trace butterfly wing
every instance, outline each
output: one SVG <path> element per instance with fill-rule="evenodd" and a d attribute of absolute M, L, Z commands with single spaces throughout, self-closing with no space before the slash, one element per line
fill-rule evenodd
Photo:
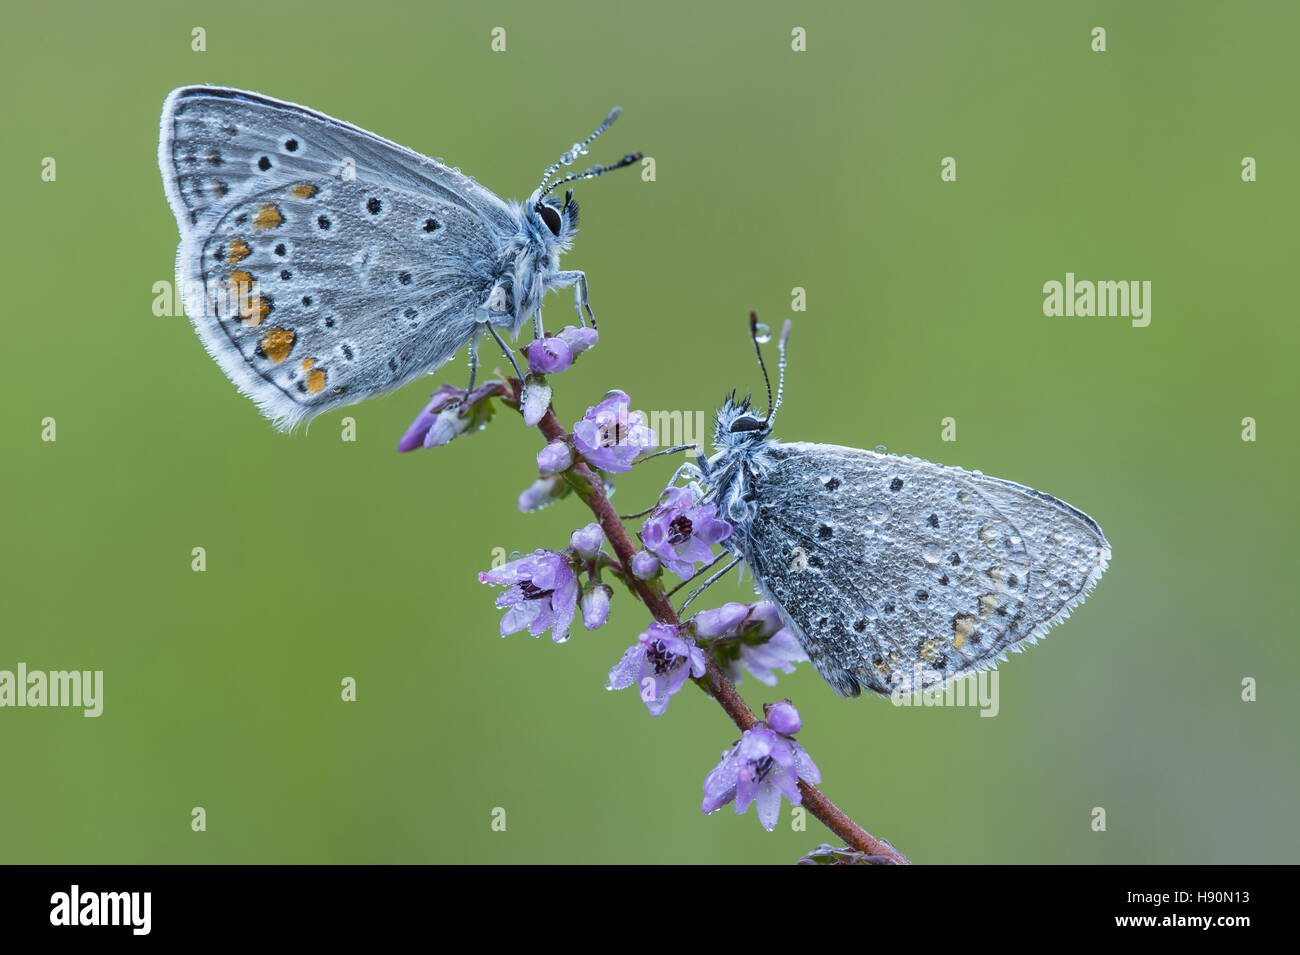
<path fill-rule="evenodd" d="M 1088 516 L 1050 495 L 1010 482 L 918 459 L 825 445 L 797 443 L 770 446 L 772 466 L 755 481 L 757 509 L 747 537 L 748 560 L 766 595 L 776 602 L 820 673 L 840 695 L 857 696 L 861 685 L 877 693 L 910 692 L 993 666 L 1008 652 L 1034 642 L 1085 598 L 1108 564 L 1111 549 L 1097 524 Z"/>
<path fill-rule="evenodd" d="M 443 165 L 365 131 L 303 107 L 243 91 L 214 87 L 187 87 L 170 93 L 163 110 L 158 157 L 167 195 L 182 234 L 175 270 L 186 310 L 206 348 L 230 379 L 283 429 L 324 411 L 394 389 L 447 361 L 474 333 L 477 309 L 494 285 L 506 243 L 520 228 L 512 207 L 475 181 Z"/>

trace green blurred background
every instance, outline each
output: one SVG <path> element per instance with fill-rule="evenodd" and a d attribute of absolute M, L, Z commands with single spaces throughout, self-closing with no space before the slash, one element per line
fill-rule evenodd
<path fill-rule="evenodd" d="M 446 448 L 399 457 L 394 444 L 438 380 L 464 384 L 463 355 L 425 384 L 317 420 L 307 434 L 278 435 L 208 359 L 185 318 L 153 316 L 153 283 L 172 280 L 177 233 L 156 166 L 158 112 L 168 90 L 187 83 L 233 85 L 308 105 L 460 166 L 503 196 L 525 196 L 547 164 L 618 102 L 625 116 L 591 153 L 599 161 L 639 148 L 657 161 L 656 182 L 625 171 L 579 187 L 584 229 L 565 265 L 588 271 L 603 342 L 557 383 L 556 410 L 569 423 L 612 386 L 628 390 L 636 407 L 711 412 L 726 390 L 762 389 L 743 327 L 748 309 L 778 325 L 802 286 L 808 311 L 797 313 L 780 437 L 903 451 L 1005 477 L 1057 494 L 1095 516 L 1115 554 L 1099 589 L 1062 629 L 1000 670 L 1001 714 L 837 699 L 807 666 L 772 690 L 746 679 L 750 704 L 792 695 L 831 799 L 918 862 L 1296 862 L 1296 548 L 1295 309 L 1296 8 L 1282 4 L 1146 3 L 634 4 L 252 3 L 25 4 L 9 10 L 3 35 L 4 349 L 0 668 L 104 669 L 106 711 L 0 709 L 0 862 L 787 862 L 830 837 L 817 822 L 764 834 L 754 815 L 700 814 L 701 779 L 736 733 L 717 706 L 689 686 L 654 720 L 632 692 L 606 693 L 604 678 L 647 617 L 619 592 L 609 627 L 559 646 L 523 635 L 499 639 L 493 593 L 474 579 L 497 549 L 561 546 L 586 513 L 573 499 L 536 516 L 515 511 L 540 442 L 512 416 Z M 1153 282 L 1153 322 L 1044 317 L 1042 284 L 1077 277 Z M 615 503 L 625 512 L 646 506 L 671 470 L 667 463 L 621 480 Z M 547 300 L 550 326 L 571 320 L 565 292 Z M 732 579 L 709 592 L 713 604 L 751 594 Z M 358 680 L 358 702 L 340 702 L 342 677 Z M 957 158 L 958 181 L 940 182 L 942 157 Z M 1259 680 L 1259 702 L 1240 701 L 1244 677 Z M 1108 52 L 1091 52 L 1092 27 L 1106 27 Z M 1241 181 L 1242 157 L 1257 158 L 1259 181 Z M 191 832 L 191 807 L 207 809 L 207 832 Z M 340 440 L 343 415 L 357 419 L 355 444 Z M 1258 420 L 1258 442 L 1240 439 L 1244 416 Z M 495 26 L 507 28 L 507 52 L 489 50 Z M 57 442 L 41 442 L 42 418 L 57 419 Z M 790 50 L 793 27 L 807 30 L 807 53 Z M 946 416 L 957 419 L 957 443 L 939 440 Z M 193 547 L 206 548 L 207 572 L 191 572 Z M 492 808 L 507 809 L 507 831 L 491 831 Z M 56 158 L 57 181 L 41 181 L 42 158 Z M 205 28 L 207 52 L 191 51 L 192 28 Z M 1089 828 L 1096 806 L 1107 809 L 1107 832 Z"/>

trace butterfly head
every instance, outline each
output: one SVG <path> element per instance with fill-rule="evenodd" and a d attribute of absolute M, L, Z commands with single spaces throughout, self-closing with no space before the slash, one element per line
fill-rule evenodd
<path fill-rule="evenodd" d="M 557 244 L 561 249 L 567 250 L 576 236 L 578 221 L 578 205 L 571 190 L 566 190 L 563 203 L 556 197 L 536 198 L 528 212 L 530 230 L 540 239 L 543 245 L 549 247 Z"/>
<path fill-rule="evenodd" d="M 529 199 L 528 208 L 530 223 L 538 228 L 543 239 L 550 238 L 548 243 L 558 243 L 566 247 L 576 233 L 578 213 L 572 190 L 566 191 L 564 203 L 550 194 L 559 186 L 577 180 L 597 178 L 607 172 L 633 164 L 643 158 L 641 153 L 631 153 L 614 163 L 606 165 L 597 164 L 580 173 L 569 174 L 552 182 L 551 178 L 562 166 L 574 164 L 580 156 L 586 155 L 589 144 L 609 127 L 621 112 L 616 106 L 597 129 L 583 141 L 575 144 L 547 169 L 538 188 Z"/>
<path fill-rule="evenodd" d="M 749 395 L 737 401 L 734 392 L 725 399 L 715 418 L 714 445 L 720 448 L 734 448 L 751 444 L 757 444 L 768 439 L 771 433 L 771 422 L 753 409 Z"/>

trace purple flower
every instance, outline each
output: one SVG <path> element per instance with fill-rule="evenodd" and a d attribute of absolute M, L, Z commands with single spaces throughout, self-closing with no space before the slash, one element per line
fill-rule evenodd
<path fill-rule="evenodd" d="M 714 558 L 712 546 L 727 539 L 732 534 L 732 526 L 718 517 L 713 503 L 699 503 L 703 493 L 697 488 L 688 486 L 667 488 L 659 505 L 644 524 L 640 536 L 646 548 L 655 554 L 667 568 L 684 580 L 693 575 L 696 563 L 707 563 Z"/>
<path fill-rule="evenodd" d="M 721 607 L 698 612 L 691 618 L 697 637 L 710 639 L 739 634 L 739 627 L 750 617 L 751 609 L 748 605 L 735 602 L 729 602 Z"/>
<path fill-rule="evenodd" d="M 531 635 L 536 636 L 551 628 L 554 642 L 561 643 L 568 639 L 568 629 L 574 617 L 578 599 L 578 581 L 565 555 L 540 549 L 528 555 L 478 575 L 479 582 L 506 586 L 510 588 L 497 597 L 495 604 L 498 609 L 508 609 L 501 622 L 500 633 L 505 636 L 527 628 Z"/>
<path fill-rule="evenodd" d="M 797 785 L 800 778 L 812 784 L 820 782 L 820 772 L 811 759 L 794 740 L 775 731 L 763 722 L 744 732 L 740 741 L 723 753 L 721 762 L 705 777 L 702 811 L 707 814 L 717 811 L 721 806 L 734 800 L 737 814 L 744 813 L 751 803 L 756 803 L 760 823 L 770 832 L 778 820 L 782 794 L 794 805 L 800 804 L 802 797 Z"/>
<path fill-rule="evenodd" d="M 604 471 L 625 472 L 630 471 L 632 460 L 646 448 L 657 445 L 656 434 L 646 426 L 643 415 L 629 410 L 630 399 L 626 393 L 614 389 L 596 406 L 589 408 L 581 421 L 574 424 L 573 432 L 575 448 L 591 465 Z"/>
<path fill-rule="evenodd" d="M 524 350 L 531 370 L 540 374 L 560 373 L 568 369 L 573 361 L 573 351 L 569 342 L 558 336 L 533 340 Z"/>
<path fill-rule="evenodd" d="M 559 474 L 540 478 L 519 494 L 518 509 L 524 513 L 528 513 L 540 510 L 546 507 L 567 495 L 571 489 L 567 482 Z"/>
<path fill-rule="evenodd" d="M 775 686 L 777 682 L 776 670 L 788 674 L 795 672 L 795 663 L 809 661 L 807 654 L 789 629 L 783 628 L 762 643 L 752 643 L 742 640 L 739 644 L 739 663 L 762 683 L 768 686 Z M 733 683 L 739 684 L 741 679 L 739 668 L 734 661 L 730 666 L 723 666 Z"/>
<path fill-rule="evenodd" d="M 612 590 L 608 585 L 598 583 L 588 587 L 584 592 L 580 603 L 584 628 L 590 631 L 602 627 L 607 621 L 610 611 L 612 595 Z"/>
<path fill-rule="evenodd" d="M 574 358 L 595 346 L 599 339 L 597 331 L 594 327 L 583 327 L 567 326 L 555 336 L 564 341 L 569 345 Z"/>
<path fill-rule="evenodd" d="M 767 725 L 776 732 L 786 736 L 792 736 L 801 729 L 801 716 L 788 698 L 780 702 L 764 704 Z"/>
<path fill-rule="evenodd" d="M 530 372 L 526 377 L 522 391 L 520 407 L 525 424 L 531 427 L 536 426 L 545 415 L 550 405 L 552 397 L 552 388 L 546 381 L 544 377 Z"/>
<path fill-rule="evenodd" d="M 537 455 L 537 461 L 539 473 L 543 478 L 567 470 L 573 463 L 572 455 L 565 441 L 557 440 L 546 445 Z"/>
<path fill-rule="evenodd" d="M 772 687 L 778 681 L 775 672 L 793 673 L 797 662 L 808 662 L 807 654 L 789 629 L 784 628 L 775 605 L 769 601 L 760 601 L 750 605 L 728 603 L 719 608 L 698 612 L 690 621 L 697 638 L 710 641 L 709 651 L 733 683 L 741 683 L 741 666 L 763 683 Z"/>
<path fill-rule="evenodd" d="M 586 560 L 592 560 L 601 549 L 604 541 L 603 531 L 598 523 L 592 522 L 572 532 L 570 540 L 570 545 L 579 556 Z"/>
<path fill-rule="evenodd" d="M 652 622 L 646 631 L 639 636 L 638 643 L 628 649 L 619 663 L 611 669 L 606 688 L 612 690 L 637 685 L 651 715 L 657 716 L 666 711 L 670 699 L 683 685 L 688 675 L 699 677 L 704 675 L 707 666 L 703 653 L 689 638 L 681 636 L 673 626 Z"/>
<path fill-rule="evenodd" d="M 494 408 L 488 399 L 505 393 L 504 385 L 497 380 L 478 386 L 467 396 L 465 390 L 446 384 L 440 386 L 432 395 L 429 403 L 408 428 L 399 441 L 398 451 L 405 453 L 420 447 L 430 448 L 446 444 L 461 434 L 471 430 L 481 430 L 493 414 Z"/>
<path fill-rule="evenodd" d="M 656 576 L 660 570 L 660 561 L 653 555 L 646 551 L 639 551 L 634 555 L 632 563 L 632 573 L 637 579 L 648 580 Z"/>

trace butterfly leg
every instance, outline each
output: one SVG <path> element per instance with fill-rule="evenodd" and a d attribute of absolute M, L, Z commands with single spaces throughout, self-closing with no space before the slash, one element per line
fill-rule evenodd
<path fill-rule="evenodd" d="M 671 454 L 679 453 L 689 451 L 694 451 L 698 457 L 703 455 L 703 450 L 698 444 L 687 444 L 663 449 L 636 458 L 632 463 L 636 465 L 656 457 Z"/>
<path fill-rule="evenodd" d="M 511 363 L 516 375 L 521 382 L 526 377 L 520 368 L 514 356 L 513 352 L 491 324 L 486 324 L 487 329 L 500 347 L 503 353 Z"/>
<path fill-rule="evenodd" d="M 477 352 L 479 332 L 476 331 L 468 343 L 470 374 L 463 398 L 454 398 L 449 401 L 446 407 L 451 408 L 464 404 L 468 400 L 474 389 L 479 362 Z"/>
<path fill-rule="evenodd" d="M 553 288 L 561 288 L 573 286 L 575 294 L 575 308 L 578 313 L 580 326 L 585 326 L 584 309 L 591 322 L 591 327 L 596 329 L 596 321 L 589 304 L 587 279 L 584 272 L 577 270 L 556 272 L 548 284 Z"/>
<path fill-rule="evenodd" d="M 679 617 L 683 614 L 687 606 L 710 586 L 721 578 L 740 563 L 742 558 L 736 555 L 728 564 L 719 571 L 711 576 L 701 585 L 689 594 L 677 612 Z"/>
<path fill-rule="evenodd" d="M 670 486 L 674 485 L 683 477 L 687 477 L 692 480 L 703 481 L 707 479 L 707 475 L 703 469 L 697 464 L 693 462 L 685 462 L 675 471 L 673 476 L 666 486 Z M 699 461 L 707 460 L 701 455 Z"/>
<path fill-rule="evenodd" d="M 477 341 L 478 337 L 477 334 L 472 336 L 469 342 L 469 359 L 470 371 L 469 380 L 465 390 L 467 398 L 472 393 L 475 385 L 476 375 L 478 368 Z"/>
<path fill-rule="evenodd" d="M 707 474 L 696 464 L 688 461 L 678 468 L 657 499 L 655 504 L 639 512 L 619 515 L 621 519 L 633 519 L 643 517 L 656 510 L 665 493 L 674 486 L 681 477 L 685 476 L 694 481 L 707 481 Z M 690 450 L 695 450 L 700 461 L 708 462 L 703 455 L 703 449 L 696 445 L 684 445 L 679 447 L 667 449 L 657 452 L 644 458 L 638 458 L 634 464 L 662 454 L 666 454 Z"/>

